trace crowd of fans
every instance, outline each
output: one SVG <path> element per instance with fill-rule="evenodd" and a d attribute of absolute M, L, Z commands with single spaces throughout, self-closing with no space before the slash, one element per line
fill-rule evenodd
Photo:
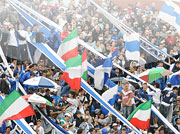
<path fill-rule="evenodd" d="M 52 8 L 41 6 L 42 0 L 19 0 L 23 3 L 58 24 L 62 27 L 62 32 L 57 32 L 53 26 L 49 26 L 46 22 L 41 22 L 45 25 L 52 31 L 48 38 L 40 31 L 40 27 L 35 23 L 31 28 L 27 23 L 7 2 L 2 0 L 0 3 L 0 44 L 9 63 L 9 67 L 13 72 L 13 79 L 7 70 L 7 66 L 2 62 L 0 64 L 1 77 L 0 86 L 0 93 L 3 98 L 14 90 L 18 89 L 17 85 L 21 83 L 28 94 L 35 93 L 44 97 L 52 102 L 53 106 L 41 106 L 41 109 L 54 121 L 68 131 L 77 132 L 77 134 L 81 134 L 86 131 L 91 134 L 117 134 L 134 133 L 129 129 L 123 125 L 121 121 L 112 115 L 104 115 L 101 110 L 101 105 L 82 89 L 75 91 L 71 90 L 69 85 L 65 81 L 61 79 L 63 72 L 50 62 L 46 57 L 42 55 L 38 63 L 31 63 L 29 56 L 30 52 L 27 41 L 31 41 L 41 43 L 46 43 L 56 52 L 63 41 L 73 29 L 78 28 L 79 38 L 95 49 L 99 52 L 107 56 L 118 49 L 120 54 L 113 60 L 118 64 L 137 76 L 144 71 L 153 67 L 163 67 L 170 70 L 170 66 L 163 63 L 164 60 L 172 66 L 171 70 L 174 73 L 180 70 L 179 53 L 180 55 L 180 37 L 173 26 L 166 23 L 158 18 L 158 11 L 153 4 L 142 9 L 139 2 L 134 5 L 128 5 L 128 8 L 123 9 L 114 4 L 111 0 L 100 0 L 98 4 L 122 22 L 140 34 L 162 50 L 172 56 L 168 58 L 161 53 L 154 50 L 146 44 L 143 44 L 155 54 L 162 59 L 159 61 L 141 49 L 141 58 L 146 62 L 142 63 L 134 61 L 128 61 L 124 55 L 125 51 L 124 47 L 123 32 L 119 30 L 101 14 L 97 11 L 96 7 L 86 0 L 72 1 L 69 3 L 61 0 L 57 1 L 56 8 Z M 155 106 L 169 122 L 173 124 L 178 131 L 180 131 L 180 94 L 179 87 L 172 87 L 170 83 L 166 83 L 167 77 L 163 77 L 152 83 L 156 89 L 149 88 L 147 83 L 143 83 L 136 87 L 130 88 L 129 83 L 125 83 L 123 87 L 123 92 L 119 93 L 119 97 L 114 106 L 126 119 L 136 107 L 144 101 L 152 99 Z M 55 134 L 59 133 L 49 125 L 41 116 L 35 108 L 36 116 L 25 118 L 29 124 L 38 134 L 49 133 Z M 55 89 L 41 88 L 22 84 L 24 81 L 37 76 L 41 76 L 46 77 L 54 81 L 60 86 Z M 154 113 L 151 117 L 150 129 L 147 130 L 149 134 L 153 133 L 157 134 L 172 133 L 158 118 Z M 20 126 L 15 126 L 13 122 L 7 120 L 6 125 L 6 133 L 22 133 Z M 117 68 L 113 68 L 111 74 L 111 78 L 116 77 L 127 77 L 136 80 L 124 72 Z M 88 62 L 96 67 L 99 57 L 88 50 Z M 105 87 L 101 90 L 94 89 L 100 94 L 109 89 Z M 83 53 L 85 47 L 79 46 L 79 54 Z M 93 86 L 93 78 L 89 77 L 87 82 Z M 66 112 L 71 109 L 75 111 L 74 113 Z"/>

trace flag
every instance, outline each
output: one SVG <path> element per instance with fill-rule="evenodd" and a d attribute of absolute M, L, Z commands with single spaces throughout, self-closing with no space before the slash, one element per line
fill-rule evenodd
<path fill-rule="evenodd" d="M 114 106 L 116 100 L 117 101 L 118 100 L 120 96 L 117 94 L 119 91 L 118 85 L 115 85 L 115 86 L 109 89 L 102 94 L 102 96 L 106 102 L 107 102 L 112 106 Z M 103 114 L 106 115 L 110 112 L 109 111 L 101 105 L 101 109 Z"/>
<path fill-rule="evenodd" d="M 40 10 L 42 7 L 47 7 L 56 9 L 56 5 L 58 4 L 57 0 L 43 0 L 40 6 Z"/>
<path fill-rule="evenodd" d="M 86 82 L 87 80 L 88 71 L 87 62 L 87 49 L 85 49 L 83 54 L 82 57 L 82 77 Z"/>
<path fill-rule="evenodd" d="M 159 13 L 159 18 L 163 20 L 173 26 L 177 29 L 178 33 L 180 33 L 179 30 L 180 32 L 180 14 L 178 5 L 177 5 L 171 1 L 165 1 Z"/>
<path fill-rule="evenodd" d="M 20 94 L 15 90 L 13 92 L 4 99 L 0 106 L 0 127 L 4 121 L 9 120 L 18 120 L 26 117 L 31 116 L 35 114 L 32 108 Z"/>
<path fill-rule="evenodd" d="M 105 59 L 104 63 L 102 64 L 104 65 L 101 65 L 95 68 L 94 77 L 94 85 L 96 89 L 101 90 L 102 90 L 103 86 L 106 81 L 104 80 L 107 80 L 110 75 L 110 73 L 112 69 L 113 64 L 112 63 L 112 57 Z"/>
<path fill-rule="evenodd" d="M 125 51 L 126 49 L 125 54 L 127 60 L 132 60 L 139 61 L 140 57 L 140 47 L 139 34 L 135 33 L 132 33 L 131 35 L 127 37 L 128 36 L 124 36 L 125 44 Z"/>
<path fill-rule="evenodd" d="M 176 72 L 169 76 L 167 82 L 165 83 L 171 83 L 171 85 L 175 86 L 179 86 L 180 84 L 180 71 L 179 71 L 177 72 Z"/>
<path fill-rule="evenodd" d="M 77 28 L 71 32 L 64 40 L 62 44 L 60 46 L 57 53 L 61 58 L 65 61 L 69 60 L 70 58 L 78 56 L 78 30 Z"/>
<path fill-rule="evenodd" d="M 149 128 L 150 121 L 151 109 L 152 100 L 148 100 L 150 101 L 147 101 L 141 104 L 132 112 L 128 118 L 128 122 L 129 120 L 131 124 L 140 129 L 144 130 Z"/>
<path fill-rule="evenodd" d="M 65 80 L 69 85 L 70 85 L 71 89 L 77 90 L 81 88 L 81 84 L 82 68 L 81 70 L 82 64 L 82 56 L 75 56 L 77 57 L 73 57 L 66 61 L 65 60 L 66 68 L 66 69 L 61 77 L 61 79 Z"/>

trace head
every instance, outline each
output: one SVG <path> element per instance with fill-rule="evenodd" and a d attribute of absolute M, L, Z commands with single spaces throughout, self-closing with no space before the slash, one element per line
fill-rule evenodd
<path fill-rule="evenodd" d="M 37 126 L 40 126 L 41 124 L 41 120 L 39 118 L 37 121 Z"/>
<path fill-rule="evenodd" d="M 143 87 L 144 90 L 147 90 L 148 86 L 147 88 L 147 83 L 143 83 L 142 87 Z"/>
<path fill-rule="evenodd" d="M 124 86 L 124 89 L 127 90 L 129 89 L 129 83 L 127 81 Z"/>
<path fill-rule="evenodd" d="M 19 76 L 18 72 L 14 72 L 13 76 L 17 79 Z"/>
<path fill-rule="evenodd" d="M 66 94 L 64 94 L 63 97 L 63 101 L 67 101 L 67 97 L 68 98 Z"/>
<path fill-rule="evenodd" d="M 64 119 L 65 117 L 66 122 L 67 121 L 71 118 L 71 115 L 68 113 L 66 113 Z"/>
<path fill-rule="evenodd" d="M 29 122 L 29 126 L 33 129 L 34 129 L 34 123 L 32 121 L 30 124 Z"/>
<path fill-rule="evenodd" d="M 19 25 L 19 30 L 23 30 L 24 29 L 24 25 L 22 24 Z"/>
<path fill-rule="evenodd" d="M 178 94 L 178 88 L 177 87 L 173 87 L 173 90 L 175 94 Z"/>
<path fill-rule="evenodd" d="M 118 127 L 117 123 L 113 123 L 113 125 L 112 126 L 115 131 L 119 128 Z"/>

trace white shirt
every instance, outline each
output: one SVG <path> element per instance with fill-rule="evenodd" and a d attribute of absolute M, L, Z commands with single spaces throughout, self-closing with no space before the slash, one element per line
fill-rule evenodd
<path fill-rule="evenodd" d="M 18 31 L 20 35 L 26 39 L 27 39 L 29 35 L 28 35 L 27 31 L 23 30 L 20 30 Z M 26 40 L 22 41 L 24 40 L 19 40 L 19 45 L 22 45 L 26 44 Z"/>
<path fill-rule="evenodd" d="M 44 128 L 40 126 L 38 129 L 38 134 L 44 134 Z M 37 126 L 35 124 L 34 129 L 35 131 Z"/>
<path fill-rule="evenodd" d="M 73 105 L 71 106 L 75 106 L 78 107 L 79 103 L 77 99 L 75 99 L 67 98 L 67 101 L 71 104 Z"/>
<path fill-rule="evenodd" d="M 10 30 L 10 37 L 8 45 L 17 47 L 18 46 L 15 34 L 15 30 L 13 29 L 14 30 Z"/>

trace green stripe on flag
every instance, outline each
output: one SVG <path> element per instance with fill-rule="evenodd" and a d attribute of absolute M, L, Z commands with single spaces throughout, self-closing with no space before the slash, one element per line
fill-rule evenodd
<path fill-rule="evenodd" d="M 85 71 L 82 76 L 82 78 L 86 81 L 87 81 L 87 77 L 88 71 Z"/>
<path fill-rule="evenodd" d="M 78 56 L 74 57 L 70 59 L 65 62 L 66 66 L 66 68 L 75 67 L 83 65 L 82 64 L 82 56 Z"/>
<path fill-rule="evenodd" d="M 77 28 L 73 30 L 63 41 L 63 43 L 64 43 L 78 37 L 78 29 Z"/>
<path fill-rule="evenodd" d="M 139 110 L 147 110 L 151 108 L 152 100 L 153 99 L 150 100 L 145 102 L 141 104 L 132 112 L 128 118 L 128 121 L 130 121 L 133 117 L 135 113 Z"/>
<path fill-rule="evenodd" d="M 166 71 L 166 69 L 162 68 L 157 67 L 159 68 L 152 68 L 149 73 L 149 81 L 148 79 L 149 83 L 150 83 L 157 79 L 162 77 L 163 76 L 159 73 L 162 72 Z"/>
<path fill-rule="evenodd" d="M 18 99 L 21 95 L 15 90 L 5 98 L 2 102 L 0 106 L 0 117 L 2 115 L 11 104 L 13 104 L 14 101 Z"/>

